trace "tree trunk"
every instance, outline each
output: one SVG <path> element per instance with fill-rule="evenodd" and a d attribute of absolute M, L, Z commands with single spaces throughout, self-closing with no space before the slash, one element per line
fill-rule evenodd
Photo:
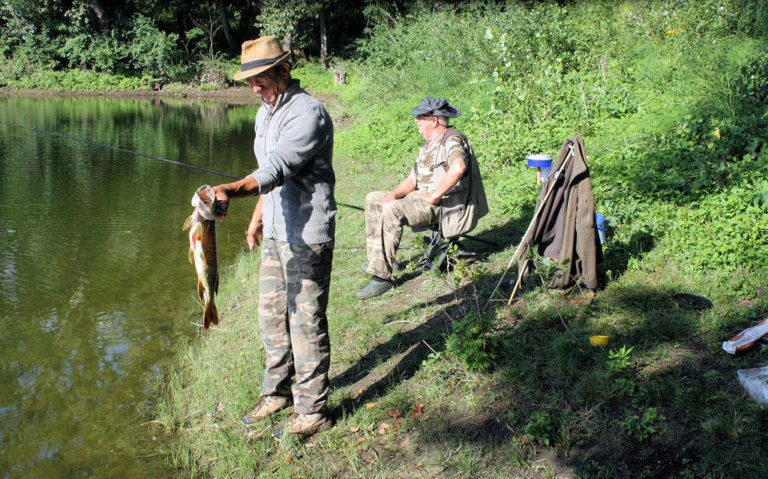
<path fill-rule="evenodd" d="M 320 60 L 322 68 L 327 68 L 327 54 L 328 56 L 327 40 L 326 17 L 324 9 L 322 9 L 319 16 L 320 30 Z"/>
<path fill-rule="evenodd" d="M 218 6 L 220 13 L 222 26 L 224 31 L 225 37 L 230 49 L 234 53 L 239 53 L 239 48 L 238 42 L 236 42 L 231 30 L 226 10 L 226 7 L 223 0 L 218 0 Z"/>
<path fill-rule="evenodd" d="M 93 11 L 98 23 L 99 30 L 103 31 L 109 28 L 109 22 L 106 13 L 104 9 L 98 0 L 91 0 L 90 3 L 91 8 Z"/>
<path fill-rule="evenodd" d="M 285 32 L 283 40 L 283 47 L 284 51 L 288 52 L 292 52 L 292 32 L 290 28 Z"/>

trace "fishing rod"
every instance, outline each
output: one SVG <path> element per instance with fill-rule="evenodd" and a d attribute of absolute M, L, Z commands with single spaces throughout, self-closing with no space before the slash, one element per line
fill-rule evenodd
<path fill-rule="evenodd" d="M 27 126 L 11 122 L 0 120 L 0 124 L 16 127 L 39 133 L 47 134 L 53 136 L 67 139 L 96 146 L 102 147 L 125 153 L 131 154 L 169 163 L 177 166 L 189 168 L 221 176 L 239 180 L 244 178 L 222 172 L 202 167 L 160 157 L 130 150 L 105 144 L 89 140 L 78 138 L 63 134 Z M 352 205 L 337 201 L 336 204 L 349 208 L 361 211 L 365 210 L 358 206 Z"/>

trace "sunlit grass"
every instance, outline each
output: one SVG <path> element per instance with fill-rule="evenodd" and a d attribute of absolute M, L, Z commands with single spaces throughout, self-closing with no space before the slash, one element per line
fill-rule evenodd
<path fill-rule="evenodd" d="M 734 115 L 732 77 L 757 54 L 754 39 L 721 36 L 713 45 L 683 30 L 668 35 L 667 21 L 696 22 L 677 11 L 670 19 L 650 19 L 661 34 L 638 29 L 627 19 L 639 11 L 585 3 L 573 6 L 572 16 L 605 14 L 615 36 L 596 33 L 607 49 L 588 51 L 596 59 L 607 56 L 605 81 L 597 63 L 587 63 L 577 80 L 587 88 L 577 110 L 562 117 L 574 122 L 532 129 L 496 108 L 498 101 L 509 101 L 508 112 L 520 106 L 512 93 L 531 96 L 540 90 L 497 92 L 490 66 L 484 74 L 468 75 L 464 64 L 454 72 L 412 57 L 417 71 L 351 66 L 348 87 L 332 86 L 330 73 L 309 65 L 297 68 L 296 75 L 326 101 L 338 121 L 336 136 L 337 200 L 359 206 L 369 190 L 390 188 L 408 172 L 420 139 L 407 112 L 425 95 L 447 97 L 465 112 L 455 123 L 469 135 L 482 164 L 492 211 L 475 233 L 503 244 L 494 250 L 483 249 L 489 259 L 449 275 L 405 270 L 415 278 L 383 296 L 361 304 L 353 295 L 368 279 L 359 271 L 365 259 L 364 221 L 361 212 L 340 206 L 329 311 L 332 353 L 330 405 L 337 419 L 336 427 L 303 444 L 288 439 L 272 440 L 268 422 L 247 432 L 237 421 L 257 399 L 263 359 L 255 320 L 258 268 L 255 254 L 241 256 L 222 284 L 222 327 L 192 345 L 169 376 L 168 397 L 157 414 L 183 444 L 168 459 L 196 473 L 215 476 L 506 477 L 549 477 L 561 473 L 584 477 L 669 476 L 692 477 L 759 476 L 766 466 L 760 446 L 768 417 L 741 390 L 734 371 L 768 359 L 766 348 L 733 358 L 720 351 L 720 342 L 764 316 L 768 306 L 759 257 L 765 242 L 740 240 L 743 264 L 725 264 L 722 255 L 733 254 L 730 210 L 756 187 L 743 187 L 744 177 L 728 177 L 694 194 L 689 179 L 678 192 L 665 187 L 675 173 L 660 150 L 679 163 L 695 152 L 719 148 L 709 124 Z M 584 101 L 592 114 L 585 139 L 599 211 L 613 220 L 605 250 L 606 285 L 595 293 L 575 289 L 564 293 L 547 290 L 550 271 L 541 265 L 508 311 L 498 303 L 480 315 L 475 304 L 486 301 L 527 225 L 537 192 L 534 178 L 522 164 L 527 145 L 555 147 L 580 124 Z M 765 214 L 741 208 L 733 231 L 752 234 L 765 224 Z M 481 332 L 451 339 L 453 325 L 468 319 L 482 325 Z M 413 25 L 391 37 L 417 46 L 425 33 Z M 411 259 L 422 249 L 418 239 L 407 233 L 400 258 Z M 713 307 L 697 309 L 675 299 L 682 294 L 707 298 Z M 591 347 L 587 338 L 596 333 L 610 336 L 608 348 Z M 464 359 L 487 353 L 483 373 L 472 369 Z M 497 26 L 496 19 L 482 17 L 477 25 Z M 755 182 L 764 180 L 764 169 L 754 168 Z M 512 23 L 507 32 L 526 33 Z M 723 153 L 716 161 L 737 161 Z M 551 60 L 543 51 L 538 66 Z M 697 170 L 682 168 L 680 174 L 693 175 Z M 554 35 L 563 25 L 548 24 Z"/>

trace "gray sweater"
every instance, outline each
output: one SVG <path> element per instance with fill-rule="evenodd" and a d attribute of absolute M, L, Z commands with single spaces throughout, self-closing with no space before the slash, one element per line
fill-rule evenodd
<path fill-rule="evenodd" d="M 278 98 L 273 107 L 264 103 L 256 115 L 254 149 L 259 168 L 251 174 L 258 182 L 264 199 L 263 208 L 264 236 L 291 243 L 320 244 L 334 239 L 336 206 L 334 195 L 335 176 L 332 165 L 333 135 L 332 120 L 322 104 L 300 87 L 298 80 L 294 80 Z"/>

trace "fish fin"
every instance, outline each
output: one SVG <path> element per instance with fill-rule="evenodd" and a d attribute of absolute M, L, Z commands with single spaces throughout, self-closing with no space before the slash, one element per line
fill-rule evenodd
<path fill-rule="evenodd" d="M 194 250 L 190 247 L 188 251 L 188 257 L 189 263 L 194 264 Z"/>
<path fill-rule="evenodd" d="M 203 316 L 203 321 L 204 329 L 208 329 L 211 324 L 218 324 L 219 322 L 218 313 L 215 304 L 211 298 L 211 301 L 206 305 Z"/>
<path fill-rule="evenodd" d="M 197 241 L 202 241 L 203 235 L 203 224 L 201 223 L 199 221 L 195 227 L 195 236 L 196 234 Z"/>
<path fill-rule="evenodd" d="M 195 214 L 193 211 L 193 214 L 188 217 L 184 222 L 182 229 L 182 231 L 189 229 L 195 223 L 195 219 L 194 218 Z"/>
<path fill-rule="evenodd" d="M 203 284 L 202 280 L 198 279 L 198 296 L 200 300 L 204 302 L 205 292 L 205 288 Z"/>

